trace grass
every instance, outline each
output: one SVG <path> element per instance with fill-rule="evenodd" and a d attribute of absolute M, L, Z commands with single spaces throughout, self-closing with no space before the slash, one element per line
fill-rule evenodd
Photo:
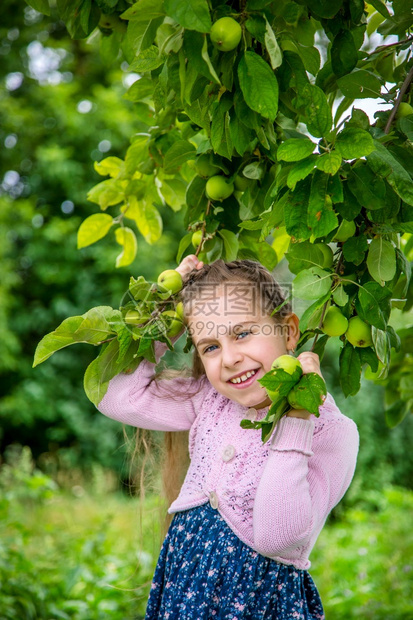
<path fill-rule="evenodd" d="M 31 467 L 29 454 L 24 452 L 20 461 L 12 466 L 3 465 L 0 474 L 0 620 L 108 620 L 137 620 L 144 617 L 147 597 L 161 542 L 160 525 L 160 505 L 156 497 L 148 498 L 142 506 L 142 531 L 138 527 L 140 505 L 137 499 L 105 490 L 105 475 L 91 491 L 77 484 L 70 490 L 60 490 L 48 477 Z M 413 535 L 411 525 L 413 506 L 413 493 L 401 488 L 389 487 L 380 492 L 371 492 L 365 496 L 363 503 L 344 512 L 339 521 L 330 521 L 321 533 L 311 557 L 312 565 L 310 571 L 319 589 L 325 608 L 327 620 L 413 620 Z"/>

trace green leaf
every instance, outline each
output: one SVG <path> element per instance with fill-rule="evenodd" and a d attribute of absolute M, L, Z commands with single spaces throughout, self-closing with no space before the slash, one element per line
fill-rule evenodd
<path fill-rule="evenodd" d="M 332 274 L 317 267 L 312 267 L 312 268 L 301 271 L 293 281 L 292 287 L 293 291 L 293 297 L 297 297 L 301 299 L 309 299 L 307 300 L 317 299 L 325 295 L 330 291 Z"/>
<path fill-rule="evenodd" d="M 228 95 L 221 98 L 212 115 L 211 132 L 211 143 L 215 152 L 225 157 L 230 159 L 232 154 L 232 142 L 230 130 L 230 118 L 227 111 L 232 107 L 232 99 Z"/>
<path fill-rule="evenodd" d="M 383 208 L 385 204 L 386 188 L 385 183 L 381 177 L 376 175 L 367 164 L 360 166 L 353 166 L 348 178 L 348 186 L 352 193 L 359 203 L 367 209 L 371 210 Z"/>
<path fill-rule="evenodd" d="M 391 290 L 375 282 L 370 282 L 365 283 L 358 291 L 358 300 L 361 304 L 358 308 L 358 313 L 362 319 L 380 330 L 385 330 L 391 311 L 391 305 L 390 301 L 392 294 Z"/>
<path fill-rule="evenodd" d="M 345 241 L 342 247 L 343 255 L 346 261 L 359 265 L 363 262 L 365 258 L 365 254 L 368 248 L 368 243 L 366 235 L 360 235 L 356 237 L 351 237 Z"/>
<path fill-rule="evenodd" d="M 329 194 L 329 187 L 328 185 L 330 177 L 317 169 L 314 174 L 312 179 L 311 188 L 308 206 L 307 224 L 312 230 L 314 237 L 324 237 L 338 226 L 338 219 L 336 214 L 333 210 L 331 197 Z"/>
<path fill-rule="evenodd" d="M 361 363 L 358 349 L 354 347 L 351 344 L 348 343 L 342 348 L 339 359 L 340 373 L 340 384 L 345 396 L 354 395 L 360 390 L 361 368 Z"/>
<path fill-rule="evenodd" d="M 187 248 L 191 245 L 192 235 L 192 233 L 188 233 L 182 238 L 181 239 L 179 243 L 178 252 L 176 258 L 176 263 L 178 264 L 181 262 L 183 254 Z"/>
<path fill-rule="evenodd" d="M 350 127 L 345 129 L 340 133 L 337 136 L 335 147 L 338 152 L 341 153 L 342 157 L 346 159 L 359 158 L 369 155 L 375 148 L 374 142 L 372 136 L 367 131 L 354 127 Z"/>
<path fill-rule="evenodd" d="M 317 158 L 317 155 L 309 155 L 311 156 L 300 161 L 293 166 L 290 170 L 287 177 L 287 186 L 293 190 L 294 190 L 297 183 L 301 180 L 305 179 L 314 169 Z"/>
<path fill-rule="evenodd" d="M 291 389 L 289 396 L 294 400 L 294 408 L 300 409 L 304 409 L 317 416 L 319 415 L 319 407 L 322 405 L 327 394 L 327 388 L 324 380 L 315 371 L 302 376 L 299 382 Z"/>
<path fill-rule="evenodd" d="M 248 50 L 242 57 L 238 66 L 238 76 L 242 93 L 247 104 L 251 109 L 259 113 L 266 118 L 274 121 L 278 111 L 278 85 L 277 80 L 270 66 L 258 55 L 254 52 Z"/>
<path fill-rule="evenodd" d="M 232 231 L 224 229 L 219 229 L 218 233 L 222 238 L 224 243 L 225 255 L 227 261 L 230 262 L 236 260 L 238 255 L 239 248 L 239 244 L 238 237 Z"/>
<path fill-rule="evenodd" d="M 279 161 L 296 162 L 308 158 L 308 156 L 312 154 L 316 146 L 309 138 L 292 138 L 286 140 L 278 147 L 277 154 L 277 158 Z"/>
<path fill-rule="evenodd" d="M 234 147 L 240 156 L 243 156 L 245 152 L 248 148 L 253 138 L 252 130 L 245 126 L 235 113 L 235 110 L 231 111 L 230 125 L 229 127 L 231 139 Z"/>
<path fill-rule="evenodd" d="M 325 173 L 333 175 L 337 173 L 341 165 L 342 157 L 340 153 L 335 151 L 332 151 L 321 156 L 317 158 L 316 163 L 317 168 Z"/>
<path fill-rule="evenodd" d="M 265 44 L 270 60 L 271 66 L 273 70 L 277 69 L 282 63 L 282 53 L 273 30 L 266 17 L 264 15 L 265 19 L 266 28 L 264 38 Z"/>
<path fill-rule="evenodd" d="M 115 339 L 102 349 L 98 357 L 89 364 L 84 376 L 84 388 L 86 395 L 91 402 L 97 407 L 106 393 L 110 378 L 119 373 L 119 368 L 116 362 L 119 354 L 119 342 Z M 104 375 L 107 379 L 103 380 Z"/>
<path fill-rule="evenodd" d="M 135 71 L 141 73 L 149 72 L 157 68 L 165 62 L 165 57 L 160 55 L 159 54 L 159 50 L 156 46 L 152 45 L 150 47 L 140 52 L 136 59 L 133 61 L 129 67 L 129 71 Z"/>
<path fill-rule="evenodd" d="M 157 208 L 152 203 L 148 195 L 144 198 L 138 201 L 135 196 L 131 195 L 129 198 L 128 208 L 124 212 L 125 217 L 133 220 L 136 224 L 139 231 L 145 239 L 146 242 L 150 245 L 158 241 L 162 234 L 163 224 L 161 216 Z"/>
<path fill-rule="evenodd" d="M 221 83 L 213 65 L 209 56 L 208 49 L 208 41 L 206 36 L 204 35 L 203 39 L 204 39 L 201 53 L 202 57 L 206 64 L 208 68 L 211 78 L 219 85 L 221 85 Z"/>
<path fill-rule="evenodd" d="M 207 0 L 164 0 L 166 14 L 173 18 L 182 26 L 187 29 L 204 33 L 208 33 L 211 29 L 211 20 Z"/>
<path fill-rule="evenodd" d="M 400 131 L 411 141 L 413 141 L 413 115 L 409 115 L 409 116 L 402 118 L 400 118 L 398 122 L 398 126 L 400 127 Z"/>
<path fill-rule="evenodd" d="M 285 255 L 289 264 L 289 269 L 293 274 L 297 274 L 304 269 L 308 269 L 311 267 L 322 266 L 324 259 L 323 252 L 315 245 L 306 240 L 300 243 L 290 243 L 288 250 Z"/>
<path fill-rule="evenodd" d="M 385 178 L 393 189 L 403 201 L 410 205 L 413 205 L 413 182 L 409 174 L 405 169 L 393 156 L 384 145 L 377 141 L 374 141 L 375 149 L 367 158 L 368 164 L 375 173 Z"/>
<path fill-rule="evenodd" d="M 154 82 L 148 77 L 143 77 L 136 80 L 130 87 L 127 92 L 124 96 L 124 98 L 130 101 L 135 102 L 140 101 L 152 95 L 154 88 Z"/>
<path fill-rule="evenodd" d="M 166 174 L 177 171 L 183 163 L 191 159 L 195 159 L 196 151 L 195 146 L 186 140 L 179 140 L 173 144 L 165 154 L 164 165 L 164 170 Z"/>
<path fill-rule="evenodd" d="M 413 402 L 411 399 L 407 401 L 403 401 L 402 399 L 398 399 L 387 409 L 385 411 L 385 417 L 386 423 L 389 428 L 394 428 L 402 422 L 405 418 L 413 409 Z"/>
<path fill-rule="evenodd" d="M 26 3 L 37 11 L 45 15 L 50 16 L 51 14 L 48 0 L 26 0 Z"/>
<path fill-rule="evenodd" d="M 99 344 L 109 336 L 115 332 L 109 320 L 120 320 L 120 312 L 107 306 L 102 306 L 93 308 L 83 315 L 70 317 L 64 320 L 56 330 L 44 336 L 37 346 L 34 357 L 33 368 L 46 360 L 55 352 L 72 344 L 81 342 L 95 345 Z"/>
<path fill-rule="evenodd" d="M 151 20 L 164 16 L 165 12 L 163 9 L 163 0 L 140 0 L 121 14 L 121 18 L 125 20 L 149 22 Z"/>
<path fill-rule="evenodd" d="M 302 376 L 298 368 L 291 374 L 280 368 L 275 368 L 266 373 L 258 382 L 264 387 L 277 392 L 280 398 L 285 397 L 298 382 Z"/>
<path fill-rule="evenodd" d="M 104 159 L 99 162 L 94 161 L 94 167 L 97 172 L 102 176 L 110 175 L 112 178 L 116 178 L 124 169 L 124 164 L 123 160 L 117 157 L 112 156 Z"/>
<path fill-rule="evenodd" d="M 320 323 L 323 311 L 323 307 L 326 302 L 330 299 L 331 295 L 331 289 L 327 294 L 318 299 L 305 310 L 300 319 L 299 324 L 300 331 L 303 332 L 308 329 L 314 329 L 318 328 Z"/>
<path fill-rule="evenodd" d="M 334 17 L 338 12 L 343 4 L 343 0 L 307 0 L 306 3 L 312 12 L 315 13 L 315 17 L 325 18 L 329 19 Z"/>
<path fill-rule="evenodd" d="M 137 249 L 137 242 L 135 234 L 130 228 L 126 227 L 116 228 L 115 234 L 117 243 L 123 247 L 122 252 L 117 256 L 116 261 L 116 268 L 127 266 L 131 264 L 136 257 Z"/>
<path fill-rule="evenodd" d="M 178 211 L 182 209 L 182 208 L 185 203 L 186 188 L 186 184 L 182 180 L 178 178 L 168 179 L 168 181 L 163 181 L 160 191 L 166 202 L 174 211 Z"/>
<path fill-rule="evenodd" d="M 351 73 L 339 78 L 336 83 L 344 96 L 354 99 L 371 98 L 377 98 L 381 96 L 381 83 L 376 75 L 365 70 L 356 70 Z"/>
<path fill-rule="evenodd" d="M 128 59 L 130 63 L 134 60 L 135 56 L 139 54 L 151 46 L 155 38 L 158 27 L 162 24 L 164 18 L 163 16 L 147 21 L 134 20 L 129 22 L 125 39 L 125 43 L 127 43 L 132 57 Z"/>
<path fill-rule="evenodd" d="M 323 137 L 327 135 L 331 129 L 332 123 L 332 113 L 325 94 L 319 87 L 311 84 L 306 84 L 300 94 L 301 98 L 305 101 L 305 116 L 304 121 L 306 124 L 309 132 L 316 137 Z"/>
<path fill-rule="evenodd" d="M 331 61 L 334 74 L 339 78 L 351 72 L 357 64 L 358 60 L 358 55 L 353 36 L 349 30 L 340 30 L 334 39 L 331 48 Z"/>
<path fill-rule="evenodd" d="M 332 295 L 333 298 L 336 304 L 342 307 L 346 305 L 348 301 L 349 297 L 347 293 L 344 291 L 344 287 L 341 283 L 335 290 Z"/>
<path fill-rule="evenodd" d="M 88 246 L 92 244 L 106 236 L 113 224 L 113 218 L 107 214 L 98 214 L 100 213 L 89 216 L 82 222 L 79 228 L 77 236 L 77 248 L 80 249 Z"/>
<path fill-rule="evenodd" d="M 297 240 L 302 240 L 309 239 L 311 235 L 311 230 L 307 224 L 307 216 L 310 186 L 308 179 L 307 180 L 300 182 L 296 187 L 294 191 L 290 191 L 284 207 L 284 215 L 286 230 L 289 235 Z"/>
<path fill-rule="evenodd" d="M 110 179 L 108 179 L 96 185 L 89 190 L 87 197 L 89 201 L 99 204 L 99 205 L 103 211 L 109 206 L 115 205 L 124 200 L 124 190 L 122 185 L 117 181 Z"/>
<path fill-rule="evenodd" d="M 373 239 L 370 244 L 367 259 L 367 265 L 370 275 L 380 284 L 393 278 L 396 272 L 396 259 L 395 248 L 392 243 L 384 239 L 381 236 Z"/>

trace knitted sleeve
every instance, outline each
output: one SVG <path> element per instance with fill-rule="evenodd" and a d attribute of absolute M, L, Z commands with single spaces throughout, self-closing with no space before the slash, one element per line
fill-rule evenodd
<path fill-rule="evenodd" d="M 253 525 L 255 548 L 264 555 L 283 555 L 290 550 L 307 545 L 310 539 L 315 539 L 321 530 L 329 513 L 344 495 L 351 482 L 355 469 L 359 443 L 359 437 L 356 424 L 340 412 L 330 394 L 320 410 L 320 416 L 317 420 L 317 427 L 313 416 L 308 420 L 290 417 L 282 418 L 271 441 L 270 454 L 262 475 L 255 498 L 253 516 Z"/>
<path fill-rule="evenodd" d="M 161 381 L 161 391 L 158 391 L 156 383 L 152 381 L 156 365 L 144 359 L 132 374 L 119 374 L 110 381 L 106 394 L 98 406 L 98 410 L 108 417 L 129 425 L 153 430 L 168 431 L 189 430 L 199 411 L 209 384 L 202 378 L 196 380 L 192 378 L 179 378 Z M 155 342 L 155 356 L 157 364 L 168 348 L 164 343 Z M 176 397 L 176 393 L 182 393 L 182 399 Z M 174 393 L 174 398 L 168 395 L 168 391 Z"/>

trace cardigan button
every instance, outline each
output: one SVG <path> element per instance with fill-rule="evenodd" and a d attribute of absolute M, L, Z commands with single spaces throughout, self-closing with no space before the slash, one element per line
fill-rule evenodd
<path fill-rule="evenodd" d="M 249 408 L 246 413 L 246 419 L 250 420 L 251 421 L 255 421 L 257 418 L 258 413 L 256 409 L 254 408 Z"/>
<path fill-rule="evenodd" d="M 213 509 L 217 509 L 219 504 L 219 502 L 218 497 L 216 493 L 212 491 L 209 495 L 209 500 L 210 504 Z"/>
<path fill-rule="evenodd" d="M 228 462 L 234 458 L 236 451 L 234 446 L 233 445 L 229 445 L 223 450 L 222 457 L 222 458 L 224 462 Z"/>

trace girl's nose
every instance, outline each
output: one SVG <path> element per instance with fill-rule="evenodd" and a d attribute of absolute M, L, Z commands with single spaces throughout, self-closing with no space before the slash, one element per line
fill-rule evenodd
<path fill-rule="evenodd" d="M 243 357 L 242 353 L 239 348 L 235 347 L 232 343 L 226 345 L 222 345 L 222 365 L 227 368 L 231 368 L 235 367 L 238 363 L 242 361 Z"/>

